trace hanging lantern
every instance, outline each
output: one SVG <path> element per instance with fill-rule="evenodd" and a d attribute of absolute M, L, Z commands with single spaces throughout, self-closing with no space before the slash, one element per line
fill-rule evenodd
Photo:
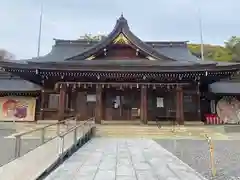
<path fill-rule="evenodd" d="M 167 84 L 167 90 L 171 89 L 170 88 L 169 84 L 168 86 Z"/>
<path fill-rule="evenodd" d="M 136 56 L 140 55 L 139 54 L 139 49 L 136 49 Z"/>
<path fill-rule="evenodd" d="M 108 49 L 104 48 L 104 53 L 105 57 L 107 54 L 107 50 Z"/>
<path fill-rule="evenodd" d="M 206 70 L 205 75 L 206 76 L 208 76 L 208 72 Z"/>
<path fill-rule="evenodd" d="M 72 91 L 73 93 L 76 89 L 75 83 L 72 87 Z"/>

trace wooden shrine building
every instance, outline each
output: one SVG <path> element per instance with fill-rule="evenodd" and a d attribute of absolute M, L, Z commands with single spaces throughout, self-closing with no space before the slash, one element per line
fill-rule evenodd
<path fill-rule="evenodd" d="M 37 101 L 36 110 L 36 119 L 56 119 L 60 120 L 72 116 L 76 116 L 81 120 L 94 116 L 96 117 L 96 123 L 101 123 L 101 120 L 132 120 L 139 119 L 145 124 L 158 118 L 161 120 L 169 120 L 173 119 L 180 124 L 184 124 L 184 121 L 201 121 L 204 115 L 208 110 L 209 103 L 207 99 L 208 93 L 208 85 L 221 79 L 230 77 L 237 72 L 239 68 L 239 64 L 221 63 L 206 61 L 202 61 L 195 56 L 191 54 L 187 47 L 187 42 L 176 42 L 142 41 L 131 31 L 125 18 L 122 15 L 117 21 L 111 33 L 105 38 L 100 41 L 76 40 L 56 40 L 50 53 L 39 58 L 33 58 L 28 60 L 10 61 L 0 62 L 3 71 L 7 72 L 24 80 L 33 83 L 41 89 L 39 94 L 31 95 L 36 97 Z"/>

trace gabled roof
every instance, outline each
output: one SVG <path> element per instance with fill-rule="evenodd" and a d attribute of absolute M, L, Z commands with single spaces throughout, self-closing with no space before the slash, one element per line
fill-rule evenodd
<path fill-rule="evenodd" d="M 121 17 L 118 19 L 116 24 L 113 30 L 108 36 L 91 48 L 82 53 L 79 54 L 79 55 L 66 59 L 69 60 L 82 60 L 92 56 L 93 55 L 99 51 L 104 49 L 107 45 L 111 44 L 117 38 L 122 35 L 132 44 L 137 48 L 142 51 L 146 53 L 150 56 L 156 59 L 163 59 L 174 60 L 159 53 L 152 47 L 146 43 L 142 41 L 136 36 L 132 33 L 128 25 L 128 23 L 126 19 L 125 19 L 122 14 Z"/>
<path fill-rule="evenodd" d="M 51 52 L 46 55 L 39 58 L 35 57 L 34 58 L 25 60 L 25 61 L 36 62 L 59 62 L 63 61 L 68 58 L 72 57 L 79 54 L 92 47 L 97 42 L 91 42 L 84 40 L 77 40 L 73 41 L 67 40 L 55 40 L 55 44 L 53 46 Z"/>
<path fill-rule="evenodd" d="M 156 59 L 161 59 L 176 61 L 187 61 L 199 63 L 200 61 L 199 59 L 192 55 L 187 47 L 187 41 L 170 42 L 156 41 L 149 41 L 145 42 L 141 41 L 138 37 L 133 34 L 129 27 L 127 21 L 122 15 L 117 21 L 115 26 L 112 32 L 105 38 L 100 41 L 91 41 L 82 39 L 74 40 L 67 40 L 55 39 L 55 43 L 50 53 L 46 55 L 39 58 L 34 58 L 26 60 L 32 62 L 60 62 L 66 60 L 84 60 L 102 49 L 102 50 L 108 45 L 118 38 L 121 34 L 125 36 L 136 48 L 143 51 Z"/>
<path fill-rule="evenodd" d="M 151 72 L 171 72 L 202 71 L 235 71 L 239 69 L 240 64 L 234 63 L 235 64 L 229 63 L 220 64 L 216 63 L 207 63 L 209 62 L 198 63 L 186 61 L 152 61 L 145 59 L 133 59 L 132 61 L 119 59 L 109 60 L 100 59 L 98 60 L 93 60 L 91 61 L 87 60 L 73 61 L 51 62 L 28 62 L 28 63 L 16 61 L 14 62 L 8 62 L 4 61 L 0 62 L 0 65 L 4 70 L 9 69 L 6 71 L 13 72 L 18 72 L 20 73 L 26 71 L 34 73 L 39 70 L 48 71 L 98 71 L 118 71 Z"/>
<path fill-rule="evenodd" d="M 115 26 L 112 32 L 105 38 L 100 41 L 95 40 L 91 41 L 82 39 L 74 40 L 67 40 L 55 39 L 55 43 L 52 48 L 51 52 L 44 56 L 38 58 L 34 58 L 21 61 L 22 62 L 28 62 L 29 64 L 37 62 L 46 63 L 60 63 L 64 62 L 75 61 L 79 63 L 94 54 L 104 49 L 108 45 L 118 38 L 122 34 L 137 48 L 143 51 L 153 57 L 157 60 L 168 60 L 167 62 L 171 63 L 171 61 L 181 64 L 185 64 L 189 61 L 189 64 L 220 64 L 212 61 L 202 61 L 197 57 L 192 54 L 189 50 L 187 46 L 187 41 L 164 41 L 149 41 L 143 42 L 136 36 L 132 33 L 125 18 L 122 15 L 117 21 Z M 163 63 L 163 61 L 160 62 Z"/>
<path fill-rule="evenodd" d="M 86 51 L 87 51 L 95 46 L 100 42 L 98 41 L 91 41 L 79 39 L 80 40 L 65 40 L 55 39 L 55 43 L 52 48 L 51 52 L 46 55 L 39 58 L 34 58 L 25 60 L 25 61 L 32 62 L 61 62 L 65 60 L 80 54 Z M 187 46 L 187 41 L 175 42 L 150 41 L 152 42 L 146 41 L 145 43 L 155 49 L 156 51 L 164 56 L 171 58 L 177 61 L 187 61 L 192 62 L 201 63 L 201 60 L 192 54 L 189 50 Z"/>

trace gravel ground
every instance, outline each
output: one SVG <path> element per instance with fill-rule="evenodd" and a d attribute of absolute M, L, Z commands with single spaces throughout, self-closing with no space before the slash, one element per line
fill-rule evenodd
<path fill-rule="evenodd" d="M 200 140 L 156 140 L 156 142 L 166 149 L 171 152 L 184 162 L 200 173 L 209 180 L 211 177 L 209 156 L 208 145 L 206 141 Z M 216 165 L 217 175 L 214 179 L 219 180 L 240 180 L 240 140 L 219 140 L 214 142 L 214 148 L 215 146 L 214 152 Z"/>
<path fill-rule="evenodd" d="M 0 166 L 1 166 L 13 160 L 14 158 L 14 154 L 15 140 L 13 139 L 7 139 L 3 137 L 8 136 L 15 132 L 14 130 L 10 129 L 0 129 Z M 22 145 L 21 151 L 21 155 L 22 155 L 38 146 L 40 144 L 40 140 L 38 139 L 23 139 L 22 142 L 21 147 Z"/>

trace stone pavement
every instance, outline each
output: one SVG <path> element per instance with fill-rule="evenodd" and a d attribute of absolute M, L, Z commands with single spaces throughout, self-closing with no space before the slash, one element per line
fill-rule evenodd
<path fill-rule="evenodd" d="M 211 180 L 211 172 L 209 168 L 210 163 L 209 152 L 209 148 L 208 143 L 204 140 L 180 140 L 160 139 L 155 141 L 179 158 L 190 166 L 206 178 Z M 213 179 L 220 180 L 240 180 L 240 150 L 239 152 L 240 144 L 240 140 L 217 140 L 213 141 L 214 149 L 214 159 L 216 171 L 216 177 Z"/>
<path fill-rule="evenodd" d="M 46 180 L 88 180 L 182 180 L 180 179 L 189 180 L 206 180 L 199 174 L 172 154 L 152 140 L 144 139 L 129 139 L 121 138 L 123 139 L 111 138 L 94 138 L 80 149 L 68 159 L 47 177 Z"/>

